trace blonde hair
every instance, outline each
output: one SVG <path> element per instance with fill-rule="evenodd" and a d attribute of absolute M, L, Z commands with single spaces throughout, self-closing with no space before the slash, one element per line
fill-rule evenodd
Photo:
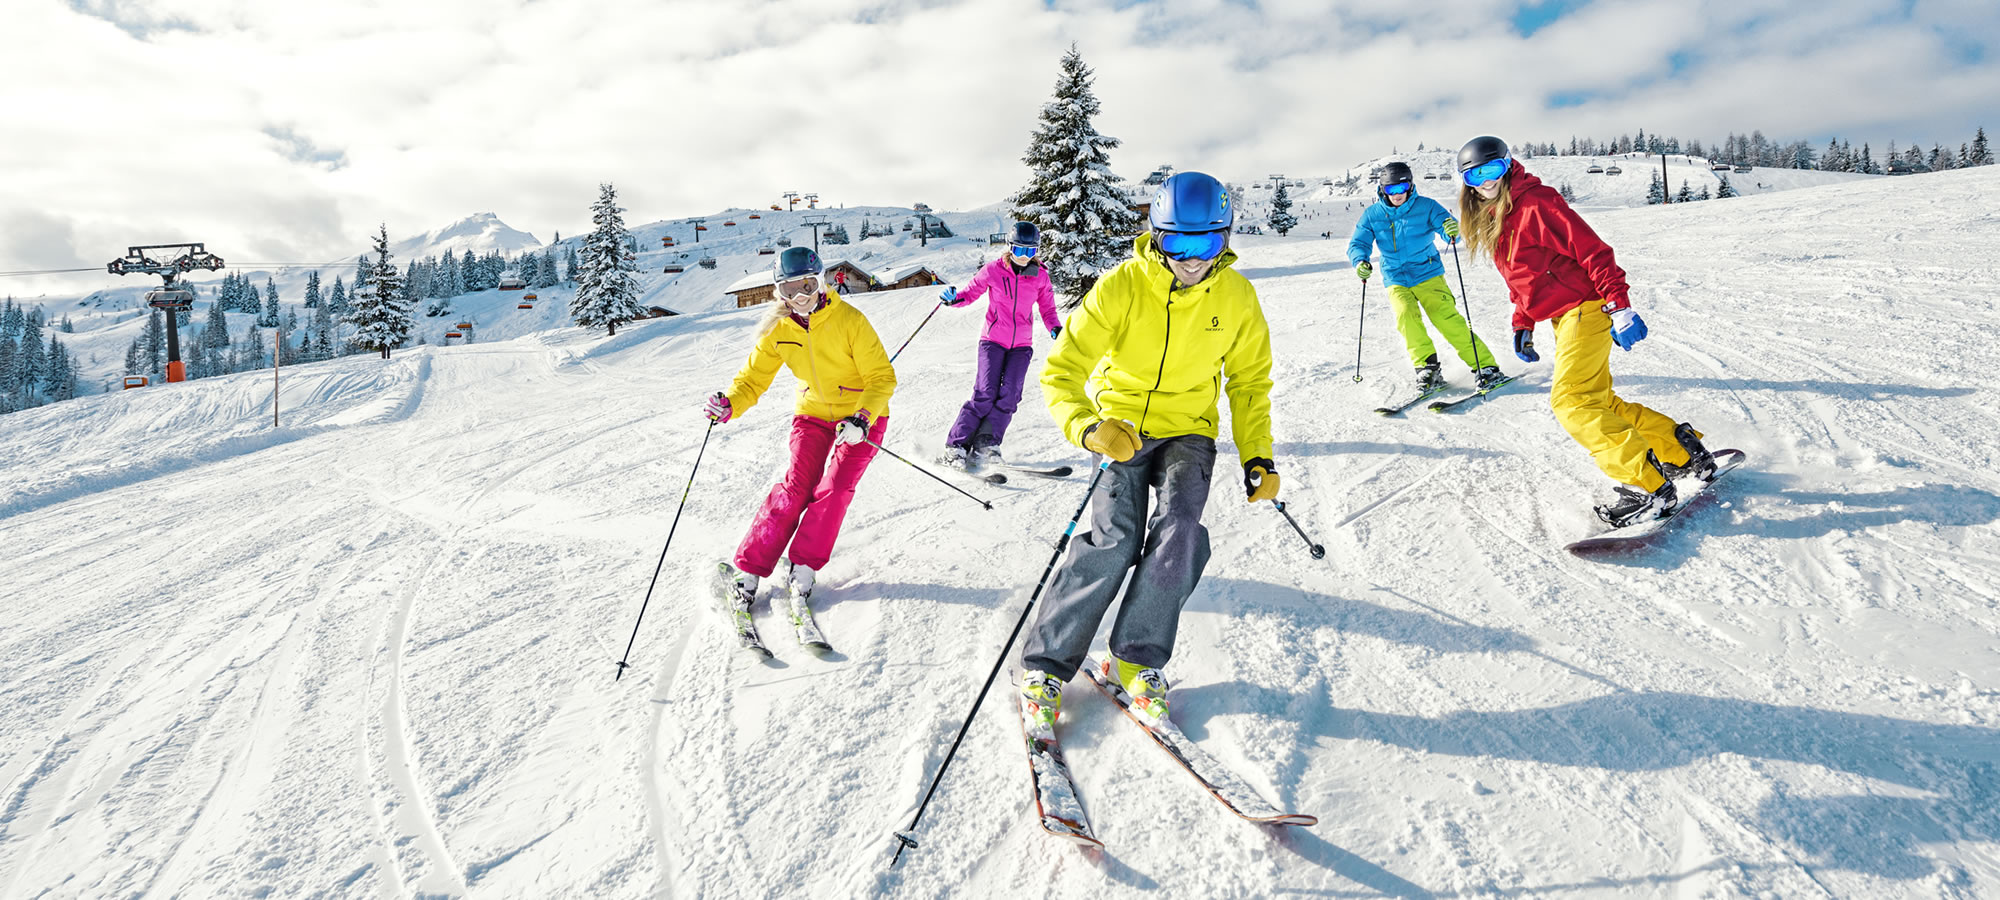
<path fill-rule="evenodd" d="M 1468 254 L 1476 258 L 1483 253 L 1489 257 L 1495 256 L 1503 227 L 1513 208 L 1513 195 L 1510 182 L 1515 171 L 1511 168 L 1500 180 L 1500 190 L 1491 202 L 1481 197 L 1476 189 L 1461 184 L 1459 199 L 1461 233 L 1468 249 Z"/>

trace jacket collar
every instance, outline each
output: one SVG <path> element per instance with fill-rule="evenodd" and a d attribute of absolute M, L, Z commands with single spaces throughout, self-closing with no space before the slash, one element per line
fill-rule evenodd
<path fill-rule="evenodd" d="M 787 316 L 792 322 L 800 327 L 809 331 L 811 327 L 811 321 L 820 318 L 838 302 L 838 296 L 834 291 L 822 290 L 819 301 L 811 313 L 807 316 L 802 316 L 794 312 L 789 312 Z M 779 299 L 774 302 L 784 303 L 783 299 Z"/>

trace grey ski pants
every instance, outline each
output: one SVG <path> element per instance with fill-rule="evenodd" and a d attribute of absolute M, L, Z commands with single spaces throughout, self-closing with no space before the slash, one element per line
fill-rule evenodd
<path fill-rule="evenodd" d="M 1207 531 L 1199 520 L 1207 500 L 1216 453 L 1214 440 L 1198 434 L 1147 440 L 1130 461 L 1111 464 L 1092 500 L 1088 530 L 1075 537 L 1054 576 L 1023 649 L 1022 671 L 1040 670 L 1067 682 L 1082 665 L 1095 632 L 1130 571 L 1131 577 L 1108 639 L 1111 652 L 1122 660 L 1150 667 L 1163 667 L 1171 658 L 1181 607 L 1192 592 L 1211 554 Z"/>

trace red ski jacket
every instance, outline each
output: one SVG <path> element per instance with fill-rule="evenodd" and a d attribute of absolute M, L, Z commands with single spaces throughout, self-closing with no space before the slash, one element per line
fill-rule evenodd
<path fill-rule="evenodd" d="M 1615 261 L 1613 251 L 1557 192 L 1516 163 L 1511 185 L 1514 208 L 1503 224 L 1494 255 L 1498 270 L 1508 285 L 1514 307 L 1513 328 L 1531 330 L 1536 322 L 1555 318 L 1585 302 L 1602 299 L 1606 313 L 1629 306 L 1625 274 Z"/>

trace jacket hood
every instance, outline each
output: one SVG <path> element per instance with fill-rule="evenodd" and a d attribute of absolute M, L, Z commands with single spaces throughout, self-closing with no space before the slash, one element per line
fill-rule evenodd
<path fill-rule="evenodd" d="M 1528 191 L 1544 184 L 1538 177 L 1529 172 L 1516 161 L 1514 165 L 1514 171 L 1509 181 L 1510 193 L 1516 202 Z"/>

